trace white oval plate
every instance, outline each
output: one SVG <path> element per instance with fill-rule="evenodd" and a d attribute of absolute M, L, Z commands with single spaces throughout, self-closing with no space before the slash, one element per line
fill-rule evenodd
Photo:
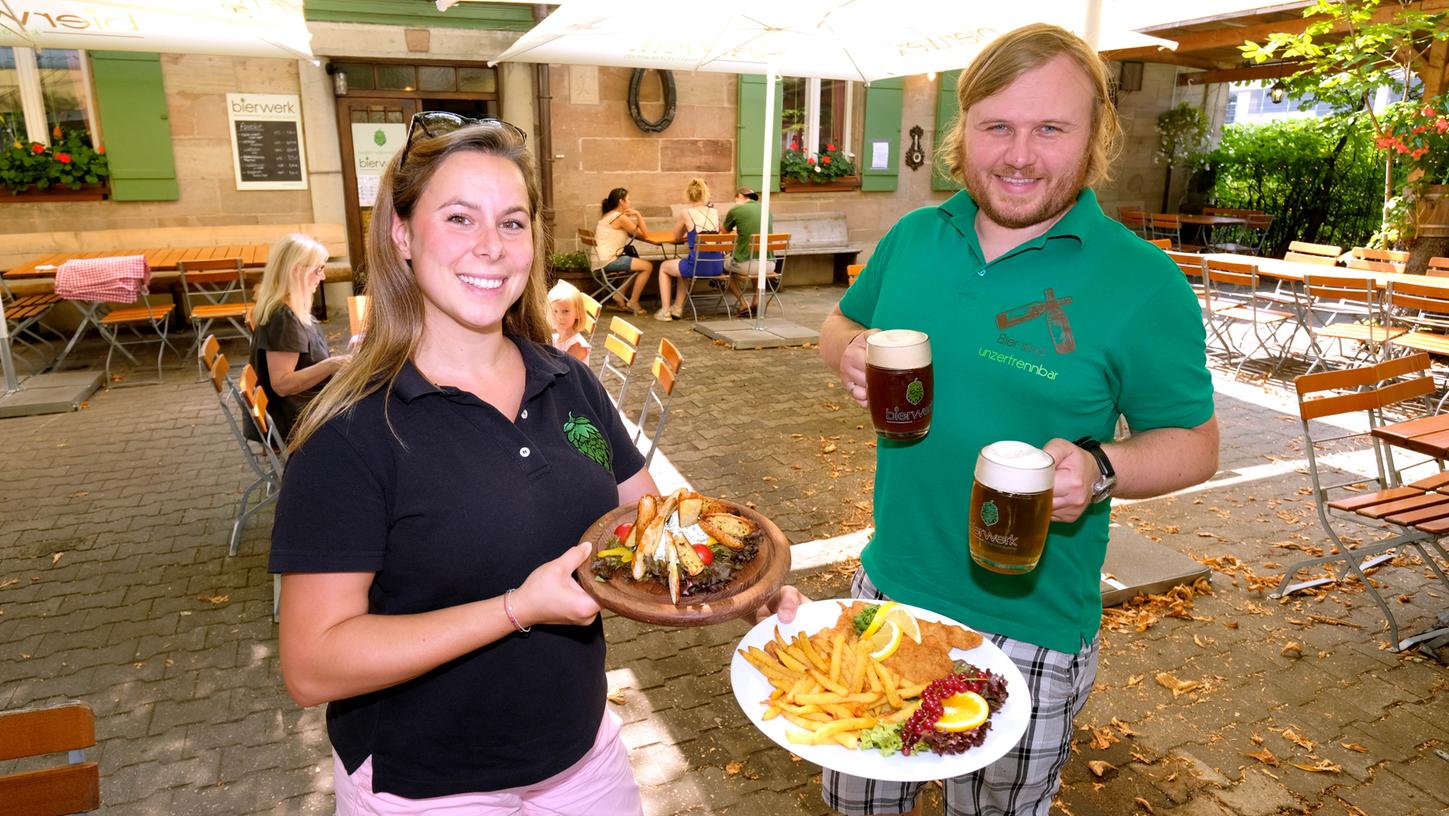
<path fill-rule="evenodd" d="M 840 604 L 860 599 L 840 599 L 802 603 L 793 622 L 784 625 L 775 615 L 755 625 L 738 643 L 731 662 L 731 685 L 737 701 L 749 720 L 775 743 L 808 761 L 833 770 L 857 776 L 890 781 L 923 781 L 945 779 L 970 773 L 997 760 L 1018 743 L 1025 732 L 1033 708 L 1028 688 L 1020 671 L 1000 649 L 988 640 L 972 650 L 952 649 L 951 657 L 1000 674 L 1007 679 L 1008 697 L 1001 709 L 991 715 L 991 728 L 983 744 L 957 755 L 943 756 L 931 752 L 883 757 L 877 749 L 854 750 L 838 745 L 805 745 L 790 743 L 786 737 L 787 727 L 795 727 L 782 717 L 763 721 L 764 702 L 774 689 L 763 675 L 738 652 L 752 646 L 761 648 L 772 639 L 776 625 L 784 638 L 802 632 L 811 633 L 834 626 L 839 616 Z M 962 625 L 952 619 L 928 610 L 904 604 L 900 606 L 920 620 Z"/>

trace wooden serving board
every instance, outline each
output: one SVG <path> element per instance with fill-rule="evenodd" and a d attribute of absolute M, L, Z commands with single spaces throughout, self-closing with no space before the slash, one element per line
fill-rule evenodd
<path fill-rule="evenodd" d="M 708 625 L 744 616 L 766 603 L 778 592 L 790 570 L 790 543 L 773 522 L 752 508 L 721 500 L 734 513 L 758 524 L 765 535 L 756 557 L 737 572 L 729 584 L 717 591 L 681 597 L 677 605 L 671 601 L 667 587 L 661 582 L 650 580 L 635 582 L 626 570 L 617 571 L 608 581 L 598 581 L 592 570 L 593 557 L 575 571 L 580 584 L 602 607 L 622 616 L 650 624 L 679 627 Z M 637 513 L 637 505 L 628 505 L 611 511 L 591 525 L 580 540 L 592 542 L 594 554 L 607 547 L 613 531 L 620 524 L 633 522 Z"/>

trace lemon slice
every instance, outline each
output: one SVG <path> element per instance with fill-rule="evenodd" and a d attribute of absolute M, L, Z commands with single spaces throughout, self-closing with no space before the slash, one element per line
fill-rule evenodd
<path fill-rule="evenodd" d="M 943 714 L 936 724 L 938 730 L 949 732 L 964 732 L 978 727 L 986 721 L 990 713 L 987 701 L 977 693 L 967 691 L 953 695 L 942 700 Z"/>
<path fill-rule="evenodd" d="M 903 634 L 917 644 L 922 643 L 922 636 L 919 623 L 906 609 L 898 608 L 893 608 L 877 614 L 877 620 L 884 614 L 889 621 L 894 623 L 902 630 Z"/>
<path fill-rule="evenodd" d="M 886 601 L 879 606 L 875 615 L 871 622 L 859 637 L 863 640 L 870 638 L 878 632 L 886 621 L 889 613 L 899 605 L 893 601 Z"/>
<path fill-rule="evenodd" d="M 883 627 L 871 637 L 862 640 L 870 651 L 870 657 L 879 662 L 891 656 L 898 648 L 902 639 L 901 629 L 893 622 L 887 621 Z"/>

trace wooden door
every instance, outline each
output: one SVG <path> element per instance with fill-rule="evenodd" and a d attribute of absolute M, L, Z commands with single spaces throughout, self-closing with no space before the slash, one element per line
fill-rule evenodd
<path fill-rule="evenodd" d="M 421 109 L 421 100 L 405 98 L 374 98 L 347 96 L 338 99 L 338 129 L 341 149 L 349 251 L 353 273 L 353 288 L 355 293 L 362 293 L 365 279 L 365 237 L 370 224 L 373 195 L 385 161 L 403 147 L 410 118 Z"/>

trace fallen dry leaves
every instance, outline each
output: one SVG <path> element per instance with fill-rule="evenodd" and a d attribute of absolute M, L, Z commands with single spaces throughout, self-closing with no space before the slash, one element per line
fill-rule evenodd
<path fill-rule="evenodd" d="M 1097 777 L 1102 777 L 1110 770 L 1116 770 L 1116 766 L 1108 762 L 1101 760 L 1091 760 L 1086 763 L 1090 771 Z"/>
<path fill-rule="evenodd" d="M 1158 672 L 1154 678 L 1158 684 L 1172 691 L 1174 699 L 1182 694 L 1191 692 L 1202 687 L 1202 683 L 1195 681 L 1187 681 L 1179 679 L 1167 672 Z"/>
<path fill-rule="evenodd" d="M 1246 756 L 1256 759 L 1260 762 L 1267 765 L 1276 766 L 1281 765 L 1278 759 L 1268 748 L 1264 748 L 1257 752 L 1245 752 Z"/>
<path fill-rule="evenodd" d="M 1150 814 L 1154 812 L 1152 805 L 1145 799 L 1141 797 L 1134 797 L 1134 802 L 1140 807 Z"/>
<path fill-rule="evenodd" d="M 223 595 L 208 595 L 202 594 L 197 596 L 197 599 L 215 605 L 225 604 L 229 602 L 230 598 L 229 594 Z"/>
<path fill-rule="evenodd" d="M 1310 765 L 1303 763 L 1290 763 L 1295 767 L 1307 771 L 1317 773 L 1341 773 L 1343 769 L 1341 766 L 1327 759 L 1321 759 L 1316 764 Z"/>
<path fill-rule="evenodd" d="M 1103 610 L 1102 626 L 1110 631 L 1124 633 L 1145 631 L 1163 617 L 1176 617 L 1192 620 L 1193 598 L 1197 595 L 1212 595 L 1211 585 L 1204 577 L 1189 585 L 1179 585 L 1162 594 L 1140 595 L 1124 602 L 1121 606 Z"/>
<path fill-rule="evenodd" d="M 1347 750 L 1360 753 L 1368 753 L 1368 748 L 1360 744 L 1348 742 L 1340 742 L 1340 745 Z"/>

